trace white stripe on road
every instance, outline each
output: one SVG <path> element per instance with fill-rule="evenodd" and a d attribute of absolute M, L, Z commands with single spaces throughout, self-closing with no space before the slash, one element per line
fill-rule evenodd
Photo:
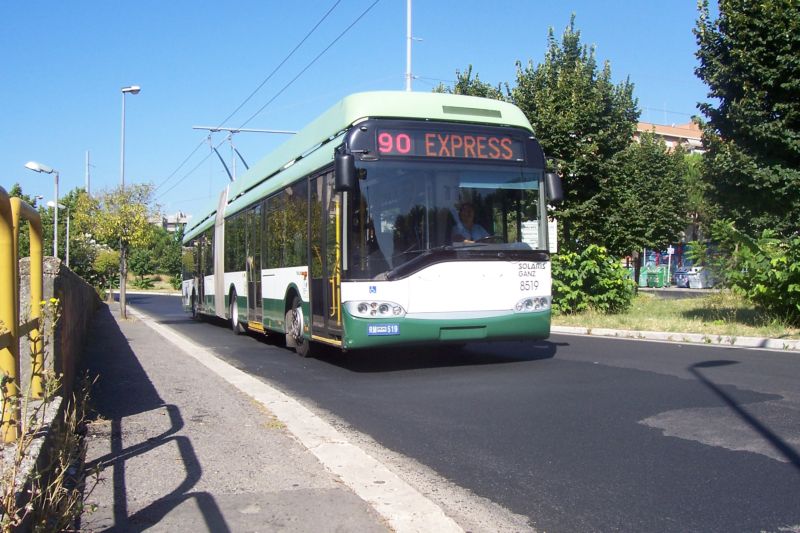
<path fill-rule="evenodd" d="M 173 330 L 156 322 L 152 317 L 130 306 L 129 311 L 188 355 L 194 358 L 228 382 L 269 409 L 305 447 L 310 450 L 326 468 L 335 474 L 360 497 L 371 505 L 388 523 L 393 530 L 401 533 L 410 532 L 463 532 L 462 528 L 438 506 L 396 475 L 383 464 L 347 440 L 345 436 L 293 398 L 223 361 L 212 352 Z"/>

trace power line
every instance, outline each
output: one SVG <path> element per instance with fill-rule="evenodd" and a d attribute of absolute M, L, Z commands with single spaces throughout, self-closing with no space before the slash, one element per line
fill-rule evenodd
<path fill-rule="evenodd" d="M 342 0 L 337 0 L 333 5 L 314 26 L 303 38 L 289 53 L 240 105 L 224 119 L 220 122 L 220 126 L 236 114 L 275 74 L 316 30 L 338 5 Z M 156 188 L 154 192 L 166 184 L 173 176 L 177 174 L 180 170 L 205 143 L 206 139 L 203 139 L 170 175 Z M 202 160 L 205 161 L 208 156 Z"/>
<path fill-rule="evenodd" d="M 376 5 L 380 2 L 380 0 L 376 0 L 368 7 L 342 32 L 324 49 L 291 80 L 282 88 L 268 101 L 243 123 L 240 126 L 241 129 L 257 116 L 269 105 L 276 99 L 316 62 L 320 58 L 332 47 Z"/>
<path fill-rule="evenodd" d="M 207 161 L 213 152 L 212 149 L 201 161 L 181 178 L 176 182 L 168 189 L 162 192 L 156 199 L 163 198 L 167 194 L 173 190 L 200 167 L 203 163 Z M 225 140 L 223 140 L 214 148 L 218 148 L 224 144 Z M 200 145 L 205 144 L 206 139 Z"/>
<path fill-rule="evenodd" d="M 220 122 L 219 126 L 223 125 L 241 109 L 275 74 L 292 56 L 302 45 L 316 30 L 322 23 L 338 5 L 342 0 L 337 0 L 333 5 L 323 16 L 317 23 L 290 52 L 273 70 L 239 106 L 224 119 Z"/>
<path fill-rule="evenodd" d="M 159 185 L 154 189 L 154 193 L 155 192 L 169 181 L 188 161 L 205 143 L 205 139 L 204 138 L 193 150 L 174 171 Z"/>

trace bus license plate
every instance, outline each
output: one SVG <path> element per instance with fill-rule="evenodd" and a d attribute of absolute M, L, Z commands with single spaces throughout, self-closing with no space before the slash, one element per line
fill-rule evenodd
<path fill-rule="evenodd" d="M 368 327 L 368 336 L 377 336 L 400 335 L 399 324 L 369 324 Z"/>

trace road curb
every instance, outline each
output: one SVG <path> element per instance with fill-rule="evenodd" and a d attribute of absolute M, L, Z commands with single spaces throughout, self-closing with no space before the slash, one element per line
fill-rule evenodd
<path fill-rule="evenodd" d="M 383 464 L 349 441 L 342 433 L 290 396 L 222 360 L 209 350 L 195 343 L 183 335 L 161 324 L 144 312 L 129 305 L 129 312 L 165 339 L 218 375 L 223 379 L 267 408 L 280 421 L 285 425 L 287 430 L 331 472 L 386 520 L 392 530 L 398 532 L 418 532 L 429 531 L 463 533 L 463 529 L 434 502 L 403 480 Z"/>
<path fill-rule="evenodd" d="M 577 335 L 605 337 L 636 340 L 644 340 L 681 343 L 688 343 L 756 349 L 765 349 L 792 352 L 800 351 L 800 340 L 786 339 L 778 339 L 755 337 L 701 334 L 694 333 L 623 330 L 604 328 L 593 328 L 569 326 L 551 326 L 551 333 Z"/>

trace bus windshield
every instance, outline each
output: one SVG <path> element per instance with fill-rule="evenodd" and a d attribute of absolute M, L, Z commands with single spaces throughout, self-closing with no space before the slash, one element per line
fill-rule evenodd
<path fill-rule="evenodd" d="M 543 250 L 547 248 L 544 203 L 540 185 L 542 170 L 519 166 L 396 161 L 364 162 L 360 167 L 359 188 L 349 196 L 347 208 L 345 273 L 349 279 L 374 279 L 424 254 L 434 253 L 439 250 L 478 249 L 489 250 Z"/>

